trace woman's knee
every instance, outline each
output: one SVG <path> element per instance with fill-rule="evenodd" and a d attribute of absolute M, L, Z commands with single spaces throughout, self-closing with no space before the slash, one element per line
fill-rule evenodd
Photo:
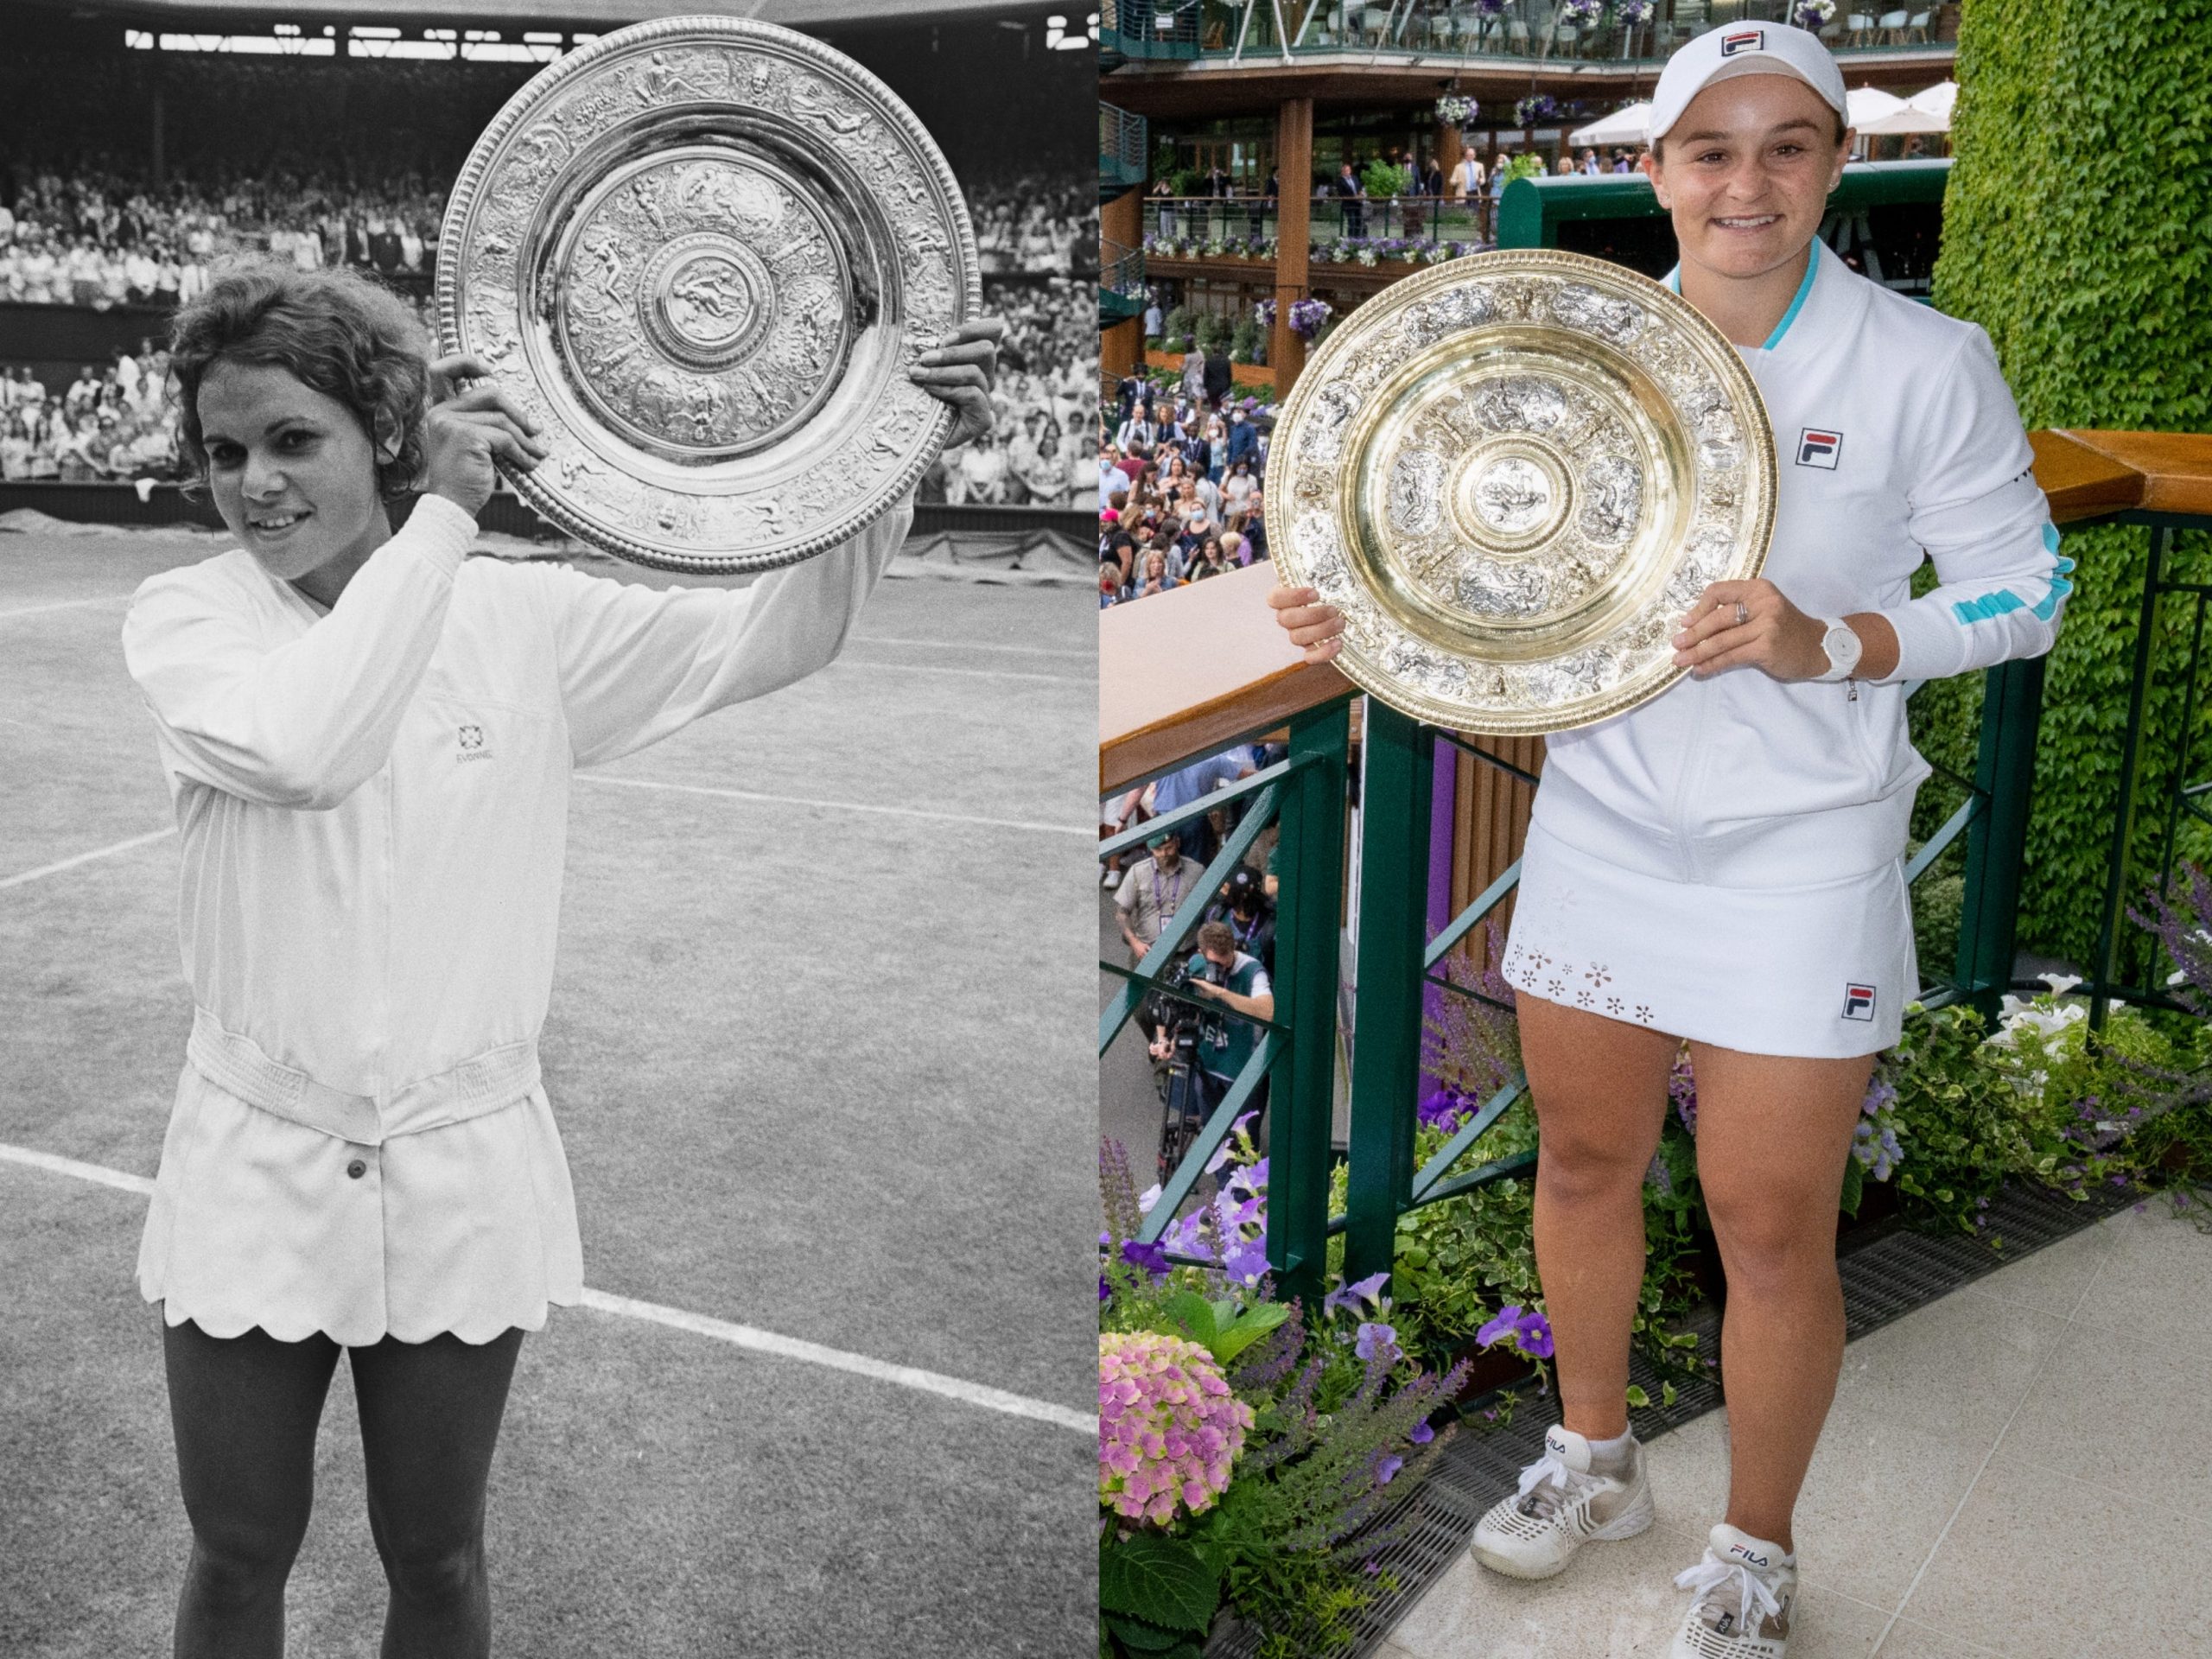
<path fill-rule="evenodd" d="M 379 1551 L 390 1587 L 400 1599 L 418 1605 L 440 1606 L 462 1601 L 480 1592 L 485 1581 L 485 1559 L 480 1529 L 462 1539 L 394 1539 L 387 1535 L 378 1540 Z"/>
<path fill-rule="evenodd" d="M 294 1524 L 191 1515 L 193 1546 L 188 1571 L 200 1598 L 226 1606 L 248 1606 L 283 1590 L 305 1534 L 305 1516 Z"/>
<path fill-rule="evenodd" d="M 1783 1291 L 1825 1285 L 1835 1280 L 1835 1218 L 1833 1206 L 1786 1188 L 1754 1192 L 1707 1185 L 1704 1195 L 1732 1292 Z"/>

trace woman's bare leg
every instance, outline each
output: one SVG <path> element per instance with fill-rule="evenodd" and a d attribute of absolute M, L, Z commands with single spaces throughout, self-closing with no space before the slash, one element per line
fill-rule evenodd
<path fill-rule="evenodd" d="M 1692 1045 L 1698 1092 L 1698 1163 L 1700 1185 L 1715 1230 L 1728 1282 L 1721 1351 L 1731 1443 L 1731 1487 L 1726 1521 L 1747 1533 L 1792 1551 L 1791 1513 L 1834 1392 L 1844 1343 L 1844 1308 L 1834 1253 L 1837 1209 L 1846 1160 L 1872 1065 L 1872 1056 L 1838 1061 L 1772 1057 Z"/>
<path fill-rule="evenodd" d="M 163 1328 L 164 1354 L 181 1486 L 194 1537 L 173 1637 L 175 1659 L 276 1659 L 284 1651 L 284 1586 L 311 1514 L 315 1440 L 339 1348 L 321 1335 L 294 1343 L 278 1342 L 257 1328 L 234 1338 L 215 1338 L 188 1322 Z"/>
<path fill-rule="evenodd" d="M 523 1332 L 512 1328 L 487 1344 L 470 1344 L 448 1333 L 416 1344 L 391 1340 L 349 1351 L 361 1420 L 371 1527 L 390 1588 L 382 1659 L 483 1659 L 491 1651 L 489 1595 L 483 1544 L 486 1494 L 493 1454 Z"/>
<path fill-rule="evenodd" d="M 1660 1138 L 1667 1103 L 1666 1080 L 1679 1044 L 1674 1037 L 1540 999 L 1522 991 L 1516 998 L 1522 1057 L 1541 1134 L 1534 1209 L 1534 1244 L 1555 1348 L 1554 1358 L 1565 1427 L 1592 1439 L 1611 1439 L 1625 1433 L 1630 1337 L 1645 1263 L 1643 1182 Z"/>

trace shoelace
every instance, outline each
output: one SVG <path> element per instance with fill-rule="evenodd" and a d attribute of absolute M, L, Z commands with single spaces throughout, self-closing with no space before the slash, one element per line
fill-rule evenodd
<path fill-rule="evenodd" d="M 1516 1504 L 1526 1513 L 1533 1513 L 1543 1520 L 1549 1520 L 1574 1491 L 1577 1483 L 1591 1484 L 1592 1477 L 1577 1474 L 1563 1461 L 1548 1441 L 1543 1456 L 1522 1471 L 1518 1479 Z M 1538 1487 L 1548 1485 L 1551 1491 L 1537 1492 Z M 1529 1502 L 1532 1492 L 1536 1493 L 1533 1506 Z"/>
<path fill-rule="evenodd" d="M 1701 1561 L 1676 1575 L 1675 1585 L 1696 1592 L 1694 1608 L 1716 1599 L 1716 1594 L 1733 1579 L 1737 1581 L 1738 1628 L 1747 1633 L 1753 1630 L 1752 1613 L 1755 1606 L 1764 1618 L 1778 1615 L 1781 1603 L 1770 1586 L 1744 1562 L 1724 1560 L 1708 1553 Z"/>

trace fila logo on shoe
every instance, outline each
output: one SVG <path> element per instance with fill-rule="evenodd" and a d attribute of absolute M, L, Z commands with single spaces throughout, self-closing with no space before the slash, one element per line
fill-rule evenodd
<path fill-rule="evenodd" d="M 1870 985 L 1847 984 L 1841 1018 L 1870 1023 L 1872 1020 L 1876 999 L 1876 988 Z"/>
<path fill-rule="evenodd" d="M 1800 442 L 1796 459 L 1798 465 L 1831 470 L 1836 470 L 1842 435 L 1840 432 L 1807 429 L 1801 430 Z"/>
<path fill-rule="evenodd" d="M 1751 1565 L 1763 1568 L 1770 1565 L 1770 1558 L 1765 1555 L 1755 1554 L 1746 1547 L 1739 1544 L 1731 1546 L 1729 1554 L 1733 1556 L 1740 1556 Z"/>
<path fill-rule="evenodd" d="M 1721 46 L 1721 55 L 1725 58 L 1732 57 L 1744 51 L 1764 51 L 1764 29 L 1737 30 L 1723 36 Z"/>

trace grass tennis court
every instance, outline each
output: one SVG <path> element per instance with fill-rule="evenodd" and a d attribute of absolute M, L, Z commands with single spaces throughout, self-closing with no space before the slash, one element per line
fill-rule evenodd
<path fill-rule="evenodd" d="M 1081 588 L 892 578 L 878 588 L 841 661 L 800 685 L 715 717 L 575 788 L 560 969 L 542 1052 L 576 1187 L 593 1289 L 1002 1390 L 1050 1409 L 1028 1416 L 594 1307 L 561 1309 L 524 1344 L 493 1479 L 489 1529 L 497 1650 L 514 1655 L 1065 1656 L 1093 1642 L 1091 1251 L 1096 1084 L 1088 1024 L 1096 630 Z M 0 1144 L 151 1177 L 191 1015 L 175 944 L 176 849 L 150 733 L 116 643 L 127 595 L 148 573 L 220 551 L 215 537 L 0 534 L 0 1010 L 7 1026 Z M 24 1657 L 162 1653 L 188 1536 L 177 1497 L 156 1322 L 132 1279 L 143 1197 L 0 1156 L 0 1652 Z M 292 1581 L 289 1653 L 372 1655 L 385 1595 L 365 1519 L 351 1391 L 342 1366 L 324 1421 L 315 1517 Z"/>

